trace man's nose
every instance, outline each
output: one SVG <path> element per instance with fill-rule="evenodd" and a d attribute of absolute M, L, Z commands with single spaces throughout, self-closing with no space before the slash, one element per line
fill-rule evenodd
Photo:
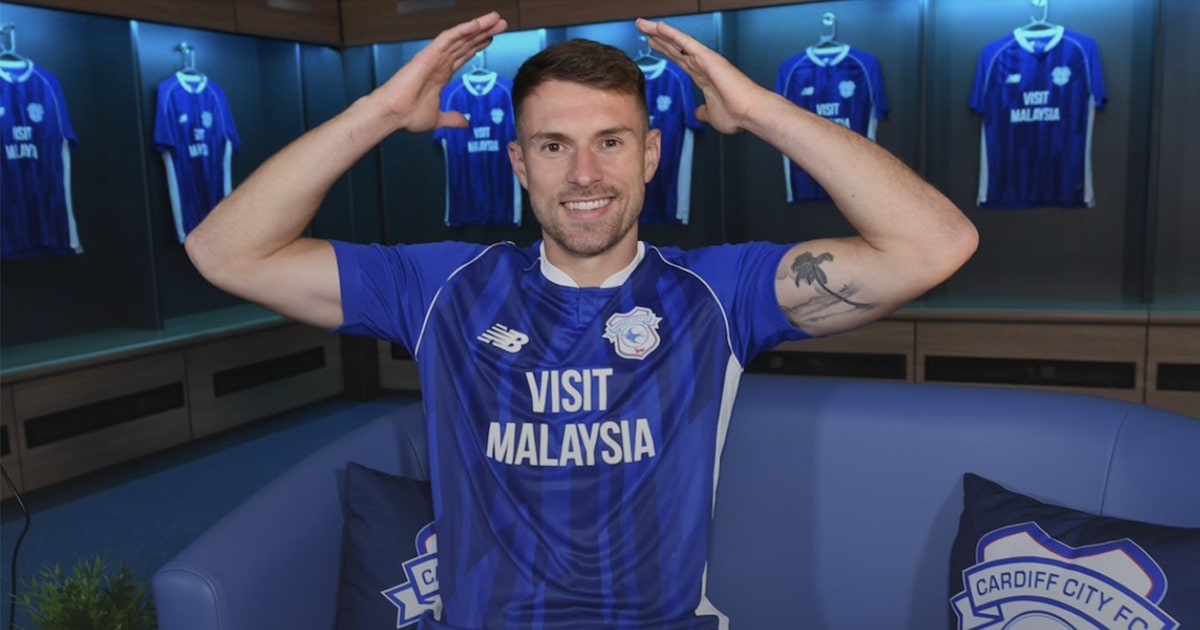
<path fill-rule="evenodd" d="M 591 151 L 583 150 L 574 154 L 568 174 L 569 181 L 577 186 L 584 187 L 592 185 L 602 179 L 602 175 L 597 158 Z"/>

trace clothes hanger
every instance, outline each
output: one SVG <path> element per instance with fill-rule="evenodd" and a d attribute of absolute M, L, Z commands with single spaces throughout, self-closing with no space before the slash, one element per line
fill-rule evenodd
<path fill-rule="evenodd" d="M 656 65 L 662 61 L 661 57 L 655 54 L 649 45 L 647 35 L 640 35 L 639 38 L 641 45 L 634 60 L 637 65 L 644 67 L 648 67 Z"/>
<path fill-rule="evenodd" d="M 1024 33 L 1035 33 L 1057 29 L 1058 25 L 1052 23 L 1047 20 L 1048 16 L 1048 8 L 1049 0 L 1030 0 L 1035 7 L 1041 7 L 1042 11 L 1040 18 L 1037 16 L 1031 16 L 1031 21 L 1018 29 Z"/>
<path fill-rule="evenodd" d="M 11 68 L 26 67 L 32 64 L 31 60 L 16 51 L 16 27 L 12 24 L 4 24 L 0 26 L 0 32 L 3 36 L 3 44 L 0 44 L 0 66 L 7 68 Z"/>
<path fill-rule="evenodd" d="M 471 68 L 467 74 L 471 77 L 492 77 L 495 73 L 486 67 L 486 52 L 482 50 L 475 54 Z"/>
<path fill-rule="evenodd" d="M 832 12 L 828 12 L 822 15 L 822 31 L 819 39 L 817 43 L 811 47 L 811 51 L 817 53 L 821 53 L 838 52 L 847 46 L 835 38 L 836 34 L 836 17 Z"/>
<path fill-rule="evenodd" d="M 178 72 L 183 75 L 191 77 L 202 78 L 206 75 L 196 69 L 195 62 L 195 47 L 190 45 L 186 41 L 182 41 L 174 48 L 182 54 L 184 67 Z"/>

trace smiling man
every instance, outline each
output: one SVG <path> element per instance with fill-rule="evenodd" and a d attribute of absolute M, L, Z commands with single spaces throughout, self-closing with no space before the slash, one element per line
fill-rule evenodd
<path fill-rule="evenodd" d="M 438 94 L 458 69 L 507 25 L 494 12 L 444 32 L 380 87 L 272 157 L 190 234 L 185 245 L 197 268 L 215 285 L 298 320 L 345 333 L 384 338 L 407 347 L 418 363 L 429 433 L 430 465 L 434 491 L 442 614 L 421 619 L 421 628 L 616 628 L 717 629 L 729 622 L 706 596 L 707 548 L 722 445 L 742 368 L 755 356 L 786 340 L 836 333 L 871 322 L 943 281 L 963 264 L 976 248 L 976 231 L 957 208 L 888 153 L 850 131 L 810 114 L 756 84 L 716 53 L 666 24 L 638 20 L 651 45 L 689 73 L 706 98 L 696 115 L 722 133 L 750 132 L 781 150 L 822 184 L 860 235 L 791 245 L 760 242 L 683 251 L 640 242 L 637 229 L 646 187 L 659 163 L 660 135 L 648 126 L 643 73 L 620 49 L 577 39 L 547 48 L 525 62 L 512 83 L 518 139 L 508 147 L 515 173 L 529 196 L 544 237 L 533 245 L 441 243 L 388 246 L 325 241 L 301 237 L 329 188 L 355 161 L 392 132 L 468 126 L 460 113 L 438 111 Z"/>

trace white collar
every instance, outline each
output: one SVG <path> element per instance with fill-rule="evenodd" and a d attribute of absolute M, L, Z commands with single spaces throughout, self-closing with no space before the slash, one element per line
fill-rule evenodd
<path fill-rule="evenodd" d="M 544 241 L 539 243 L 540 268 L 542 273 L 550 282 L 558 285 L 575 288 L 579 288 L 578 284 L 566 273 L 549 262 L 546 252 Z M 645 247 L 644 242 L 638 241 L 636 254 L 633 260 L 624 268 L 603 281 L 598 288 L 607 288 L 618 287 L 624 283 L 643 259 L 645 254 Z"/>
<path fill-rule="evenodd" d="M 181 87 L 186 91 L 192 94 L 197 94 L 203 91 L 207 85 L 208 79 L 206 75 L 202 74 L 196 75 L 186 74 L 182 71 L 178 71 L 175 75 Z"/>
<path fill-rule="evenodd" d="M 0 61 L 0 79 L 10 83 L 18 82 L 23 82 L 29 78 L 32 74 L 34 69 L 34 63 L 28 59 L 17 61 Z M 9 72 L 13 70 L 20 70 L 17 73 Z"/>
<path fill-rule="evenodd" d="M 1037 31 L 1030 31 L 1023 28 L 1018 28 L 1013 31 L 1014 37 L 1019 45 L 1029 53 L 1046 52 L 1052 49 L 1060 42 L 1064 35 L 1064 27 L 1060 25 L 1047 30 Z M 1044 45 L 1041 50 L 1037 50 L 1032 40 L 1044 41 Z M 1049 42 L 1045 40 L 1049 37 Z"/>
<path fill-rule="evenodd" d="M 641 70 L 648 80 L 656 80 L 663 72 L 667 66 L 667 58 L 663 58 L 657 60 L 652 63 L 646 65 L 638 64 L 639 69 Z"/>
<path fill-rule="evenodd" d="M 822 67 L 836 65 L 840 63 L 850 53 L 850 46 L 847 44 L 842 44 L 839 48 L 833 49 L 828 52 L 818 52 L 816 46 L 810 46 L 806 49 L 806 53 L 809 59 L 815 64 Z M 828 57 L 825 55 L 833 55 Z"/>
<path fill-rule="evenodd" d="M 463 75 L 461 79 L 463 84 L 470 93 L 475 96 L 480 96 L 488 94 L 497 82 L 498 74 L 493 71 L 487 71 L 486 75 L 467 73 Z"/>

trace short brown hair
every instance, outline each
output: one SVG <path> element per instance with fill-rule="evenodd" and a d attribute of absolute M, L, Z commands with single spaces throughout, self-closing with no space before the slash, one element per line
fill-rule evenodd
<path fill-rule="evenodd" d="M 645 77 L 641 70 L 626 53 L 616 47 L 584 39 L 572 39 L 551 46 L 529 58 L 520 67 L 513 81 L 512 96 L 515 119 L 519 122 L 524 101 L 543 83 L 552 80 L 572 82 L 600 89 L 632 95 L 647 120 L 649 116 L 645 101 Z"/>

